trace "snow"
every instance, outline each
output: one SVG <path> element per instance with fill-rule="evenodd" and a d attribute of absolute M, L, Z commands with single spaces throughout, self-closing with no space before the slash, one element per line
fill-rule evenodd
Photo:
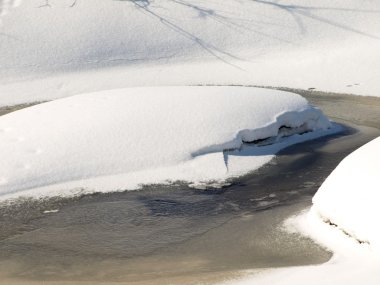
<path fill-rule="evenodd" d="M 324 220 L 336 225 L 340 229 L 361 242 L 365 242 L 370 244 L 372 249 L 380 253 L 380 229 L 377 225 L 380 212 L 378 205 L 380 198 L 380 137 L 361 147 L 345 158 L 331 174 L 322 185 L 316 194 L 313 199 L 313 210 Z"/>
<path fill-rule="evenodd" d="M 323 246 L 333 251 L 334 255 L 332 259 L 323 265 L 297 267 L 280 269 L 271 269 L 259 272 L 250 273 L 239 280 L 235 280 L 223 283 L 239 285 L 252 284 L 324 284 L 341 285 L 358 284 L 375 285 L 380 284 L 380 276 L 378 272 L 380 261 L 380 230 L 378 226 L 378 218 L 380 214 L 378 203 L 380 196 L 380 169 L 379 164 L 380 142 L 380 137 L 361 147 L 349 155 L 341 162 L 320 187 L 313 199 L 313 207 L 285 221 L 285 227 L 288 231 L 301 233 L 312 238 Z"/>
<path fill-rule="evenodd" d="M 3 16 L 7 14 L 9 10 L 10 9 L 19 6 L 21 2 L 21 0 L 0 0 L 0 16 Z"/>
<path fill-rule="evenodd" d="M 74 96 L 34 106 L 0 117 L 0 170 L 1 176 L 0 193 L 2 198 L 27 194 L 36 195 L 56 195 L 98 191 L 137 189 L 141 184 L 162 183 L 180 180 L 195 184 L 219 181 L 249 172 L 269 161 L 278 150 L 288 145 L 336 131 L 328 120 L 319 110 L 309 105 L 305 99 L 295 94 L 257 88 L 233 87 L 144 87 L 122 89 Z M 249 146 L 242 143 L 272 137 L 272 144 L 265 146 Z M 289 136 L 293 133 L 303 133 L 307 131 L 314 131 L 306 134 Z"/>
<path fill-rule="evenodd" d="M 25 0 L 16 8 L 8 9 L 8 1 L 2 1 L 1 7 L 9 12 L 1 17 L 0 32 L 0 105 L 6 105 L 59 98 L 83 93 L 135 86 L 200 85 L 229 85 L 233 84 L 250 85 L 281 86 L 379 96 L 378 71 L 380 67 L 380 30 L 380 1 L 334 0 L 294 0 L 270 1 L 232 0 L 226 1 L 174 0 L 137 1 L 71 0 Z"/>
<path fill-rule="evenodd" d="M 0 0 L 0 106 L 70 97 L 39 105 L 0 117 L 0 199 L 30 195 L 66 195 L 86 192 L 137 189 L 141 184 L 164 183 L 181 180 L 200 188 L 224 183 L 229 178 L 245 174 L 268 162 L 278 150 L 289 145 L 336 131 L 318 109 L 313 108 L 302 98 L 294 94 L 250 88 L 154 87 L 113 89 L 138 86 L 197 85 L 249 85 L 278 86 L 379 96 L 380 44 L 380 2 L 349 0 L 230 0 L 226 1 L 174 0 L 109 1 L 101 0 Z M 365 284 L 380 284 L 378 273 L 379 231 L 376 226 L 379 170 L 377 166 L 379 143 L 377 139 L 346 158 L 326 181 L 316 195 L 311 211 L 292 220 L 298 230 L 309 235 L 334 251 L 334 258 L 324 265 L 267 270 L 239 282 L 243 284 L 298 284 L 359 284 L 365 275 Z M 273 144 L 259 147 L 241 143 L 271 137 Z M 285 124 L 297 133 L 313 130 L 307 134 L 287 136 L 287 129 L 278 130 Z"/>

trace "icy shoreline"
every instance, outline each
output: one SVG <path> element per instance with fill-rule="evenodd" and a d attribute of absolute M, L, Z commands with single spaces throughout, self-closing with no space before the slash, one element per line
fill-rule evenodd
<path fill-rule="evenodd" d="M 370 98 L 363 98 L 357 101 L 355 100 L 350 104 L 363 103 L 374 106 L 366 112 L 356 111 L 361 115 L 341 113 L 345 108 L 346 101 L 341 106 L 342 110 L 335 112 L 335 108 L 326 104 L 324 111 L 328 114 L 332 113 L 345 120 L 372 126 L 376 128 L 369 143 L 365 144 L 361 143 L 358 149 L 348 154 L 324 182 L 313 199 L 313 206 L 309 207 L 289 218 L 284 223 L 284 230 L 309 237 L 325 248 L 333 252 L 333 259 L 323 264 L 315 266 L 302 266 L 283 268 L 273 268 L 263 272 L 254 272 L 251 276 L 224 283 L 237 285 L 254 284 L 282 284 L 286 283 L 299 284 L 329 284 L 333 285 L 346 284 L 356 285 L 363 281 L 367 284 L 379 284 L 378 266 L 380 261 L 378 242 L 378 227 L 376 227 L 377 207 L 378 186 L 379 173 L 377 163 L 379 140 L 379 129 L 380 109 L 376 109 L 380 101 Z M 324 98 L 318 96 L 313 98 L 323 104 Z M 336 100 L 333 96 L 331 100 Z"/>

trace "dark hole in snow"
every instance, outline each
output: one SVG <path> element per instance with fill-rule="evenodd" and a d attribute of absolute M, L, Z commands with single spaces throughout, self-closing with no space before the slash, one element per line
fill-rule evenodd
<path fill-rule="evenodd" d="M 242 143 L 259 147 L 271 145 L 280 142 L 281 138 L 288 137 L 295 135 L 300 135 L 313 131 L 308 128 L 306 123 L 305 123 L 297 127 L 291 127 L 284 125 L 279 127 L 278 131 L 276 136 L 269 137 L 257 139 L 251 141 L 242 139 Z M 198 156 L 216 152 L 228 152 L 232 151 L 241 150 L 242 146 L 231 148 L 221 145 L 206 147 L 192 153 L 192 157 L 196 157 Z"/>
<path fill-rule="evenodd" d="M 310 132 L 310 130 L 307 130 L 305 125 L 301 125 L 300 127 L 295 128 L 284 125 L 279 128 L 277 136 L 254 140 L 255 141 L 244 141 L 243 139 L 243 143 L 249 144 L 253 144 L 259 146 L 264 146 L 276 143 L 280 138 L 285 137 L 287 137 L 296 134 L 302 135 L 302 134 Z"/>

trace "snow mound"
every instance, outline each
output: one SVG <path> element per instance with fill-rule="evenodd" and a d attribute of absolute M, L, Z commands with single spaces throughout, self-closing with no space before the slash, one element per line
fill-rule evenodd
<path fill-rule="evenodd" d="M 378 226 L 378 221 L 380 214 L 379 204 L 380 196 L 380 137 L 361 147 L 345 158 L 331 174 L 322 185 L 314 197 L 312 210 L 316 212 L 325 222 L 335 226 L 351 237 L 355 238 L 358 242 L 369 244 L 373 250 L 380 251 L 380 229 Z"/>
<path fill-rule="evenodd" d="M 232 87 L 143 87 L 99 92 L 74 96 L 38 105 L 0 117 L 0 196 L 18 196 L 25 193 L 42 194 L 60 194 L 84 188 L 88 191 L 104 191 L 133 189 L 142 184 L 161 183 L 178 180 L 190 182 L 219 181 L 229 177 L 243 174 L 268 162 L 276 151 L 290 144 L 325 134 L 331 124 L 319 109 L 313 107 L 301 96 L 292 93 L 254 88 Z M 263 143 L 261 139 L 268 139 L 268 146 L 244 146 L 243 142 Z M 312 131 L 303 135 L 292 135 Z"/>

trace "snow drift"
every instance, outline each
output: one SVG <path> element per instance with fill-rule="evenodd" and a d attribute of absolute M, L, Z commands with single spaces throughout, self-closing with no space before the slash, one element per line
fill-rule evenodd
<path fill-rule="evenodd" d="M 380 137 L 363 146 L 345 158 L 331 174 L 322 185 L 314 197 L 312 210 L 326 222 L 336 227 L 361 243 L 366 243 L 370 245 L 372 249 L 380 252 L 380 229 L 377 225 L 380 214 L 379 204 L 380 198 Z"/>
<path fill-rule="evenodd" d="M 331 125 L 321 111 L 309 105 L 305 99 L 295 94 L 264 89 L 235 87 L 155 87 L 124 89 L 79 95 L 38 105 L 0 117 L 0 195 L 18 195 L 31 189 L 37 189 L 40 194 L 62 193 L 69 189 L 85 188 L 94 191 L 105 191 L 136 188 L 139 184 L 181 180 L 191 182 L 222 180 L 235 175 L 241 175 L 267 162 L 278 149 L 298 140 L 291 136 L 286 143 L 281 144 L 281 138 L 296 133 L 314 132 L 297 137 L 304 139 L 312 138 L 313 134 L 322 135 Z M 269 138 L 279 141 L 278 146 L 258 147 L 253 146 L 254 152 L 243 147 L 243 142 L 253 142 Z"/>

